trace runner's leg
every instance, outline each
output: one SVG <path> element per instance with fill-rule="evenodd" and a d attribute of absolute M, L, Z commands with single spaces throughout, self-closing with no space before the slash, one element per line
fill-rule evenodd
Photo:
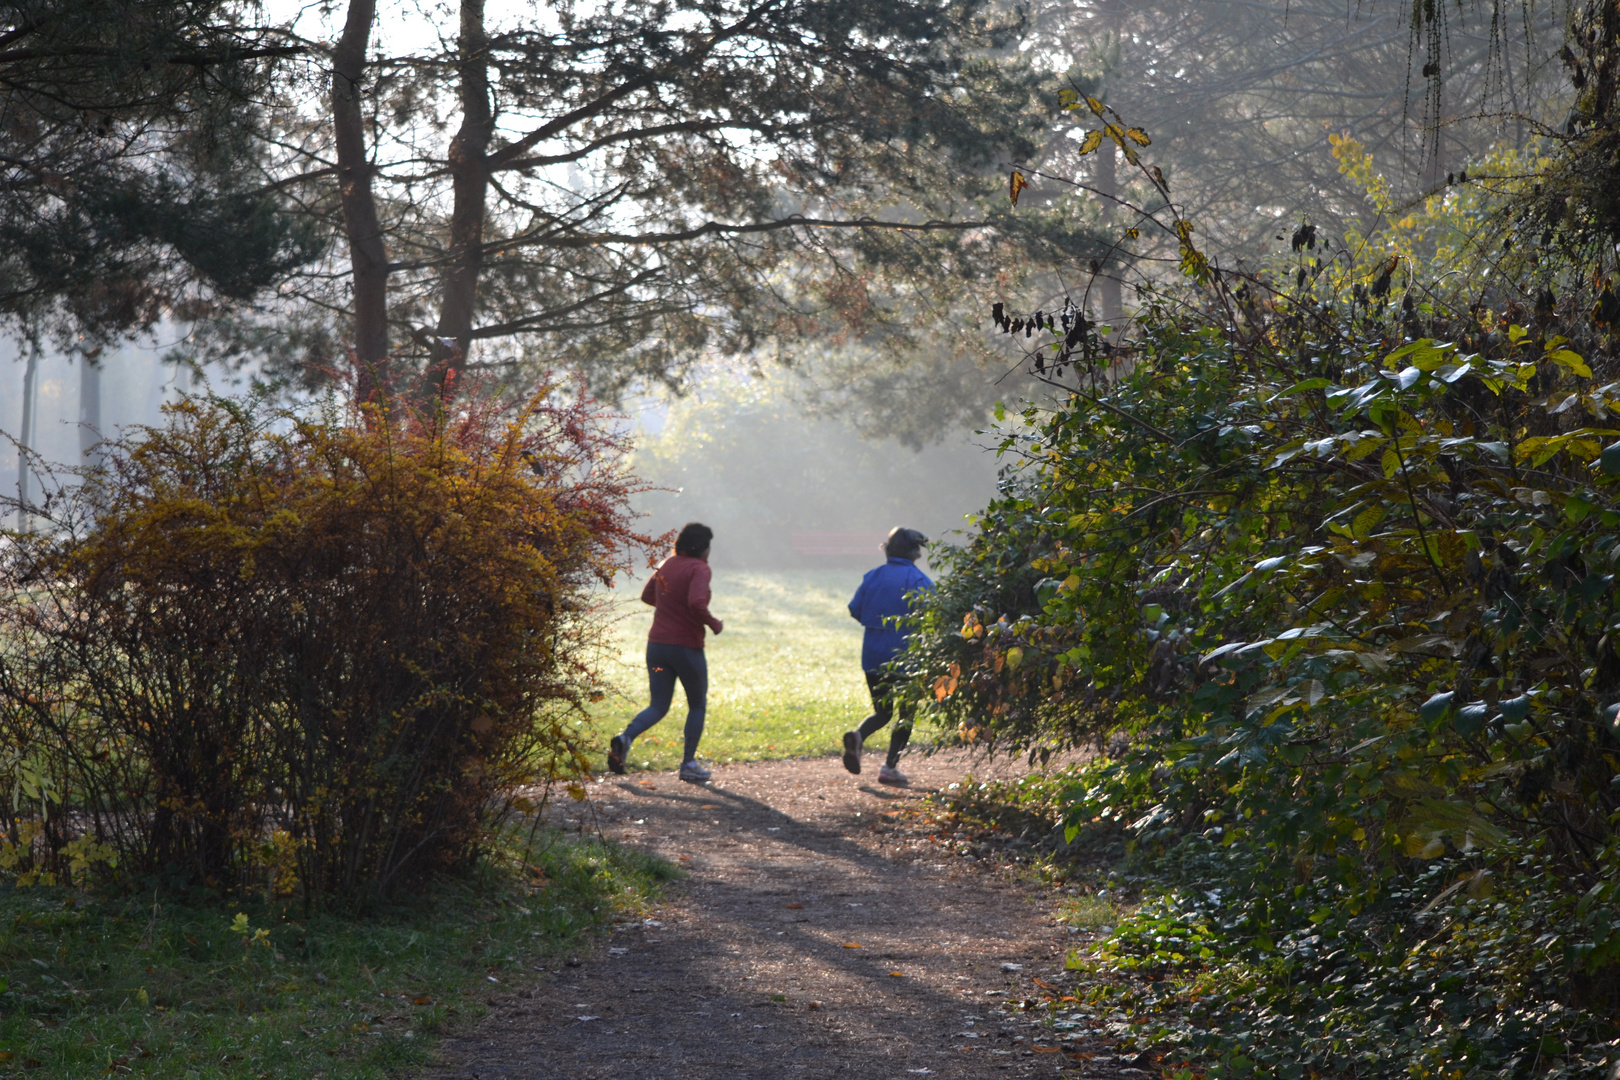
<path fill-rule="evenodd" d="M 886 760 L 887 766 L 892 769 L 897 768 L 900 757 L 909 741 L 913 728 L 914 703 L 908 700 L 901 700 L 894 703 L 899 716 L 891 733 L 891 738 Z"/>
<path fill-rule="evenodd" d="M 874 733 L 890 722 L 893 711 L 893 706 L 890 693 L 890 677 L 882 671 L 868 671 L 865 675 L 873 705 L 874 713 L 861 723 L 858 731 L 863 743 Z"/>
<path fill-rule="evenodd" d="M 672 702 L 677 673 L 670 651 L 680 647 L 648 642 L 646 660 L 648 671 L 650 698 L 650 705 L 634 717 L 622 736 L 628 748 L 635 738 L 662 719 L 668 712 Z"/>
<path fill-rule="evenodd" d="M 686 695 L 688 710 L 684 733 L 684 762 L 694 761 L 699 743 L 704 730 L 706 713 L 707 672 L 705 650 L 678 646 L 682 655 L 675 669 Z"/>

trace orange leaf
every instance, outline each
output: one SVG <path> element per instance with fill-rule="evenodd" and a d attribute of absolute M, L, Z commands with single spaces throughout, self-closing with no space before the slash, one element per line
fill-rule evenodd
<path fill-rule="evenodd" d="M 1055 989 L 1050 984 L 1038 977 L 1034 977 L 1032 980 L 1034 984 L 1048 990 Z"/>
<path fill-rule="evenodd" d="M 892 971 L 888 973 L 892 977 L 904 977 L 904 972 L 900 971 Z"/>
<path fill-rule="evenodd" d="M 791 903 L 785 906 L 790 909 L 802 909 L 804 905 L 795 903 Z"/>
<path fill-rule="evenodd" d="M 860 948 L 861 946 L 859 943 L 849 942 L 843 944 L 842 948 L 851 949 Z"/>
<path fill-rule="evenodd" d="M 1011 172 L 1009 180 L 1009 193 L 1012 204 L 1016 207 L 1020 193 L 1030 185 L 1023 173 L 1015 169 Z"/>
<path fill-rule="evenodd" d="M 1060 1048 L 1058 1047 L 1036 1046 L 1031 1046 L 1032 1050 L 1037 1053 L 1054 1053 L 1059 1052 Z"/>

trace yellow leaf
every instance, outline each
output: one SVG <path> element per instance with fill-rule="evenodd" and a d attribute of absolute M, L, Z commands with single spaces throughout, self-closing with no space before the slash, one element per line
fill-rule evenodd
<path fill-rule="evenodd" d="M 1077 107 L 1079 103 L 1080 94 L 1075 90 L 1071 88 L 1063 88 L 1059 94 L 1059 102 L 1061 107 L 1065 109 L 1069 109 Z"/>
<path fill-rule="evenodd" d="M 1081 143 L 1079 153 L 1083 156 L 1091 153 L 1097 150 L 1101 144 L 1103 133 L 1099 130 L 1088 131 Z"/>
<path fill-rule="evenodd" d="M 1132 227 L 1125 230 L 1125 235 L 1130 239 L 1135 240 L 1140 238 L 1140 229 Z"/>
<path fill-rule="evenodd" d="M 1020 666 L 1023 656 L 1023 650 L 1019 646 L 1015 646 L 1007 650 L 1006 657 L 1006 662 L 1008 669 L 1015 670 Z"/>
<path fill-rule="evenodd" d="M 1029 186 L 1027 178 L 1019 170 L 1013 170 L 1010 175 L 1009 184 L 1009 193 L 1012 204 L 1016 207 L 1021 192 Z"/>
<path fill-rule="evenodd" d="M 1126 129 L 1126 136 L 1138 145 L 1145 147 L 1150 145 L 1150 139 L 1147 133 L 1142 129 L 1133 127 Z"/>
<path fill-rule="evenodd" d="M 1086 97 L 1086 103 L 1093 113 L 1100 117 L 1103 115 L 1104 107 L 1100 100 L 1094 97 Z"/>
<path fill-rule="evenodd" d="M 585 800 L 587 796 L 585 788 L 578 783 L 574 783 L 567 786 L 567 792 L 572 799 L 577 802 L 581 802 Z"/>

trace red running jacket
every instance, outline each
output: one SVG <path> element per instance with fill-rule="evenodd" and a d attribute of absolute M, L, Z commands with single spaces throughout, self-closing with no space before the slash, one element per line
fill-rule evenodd
<path fill-rule="evenodd" d="M 641 596 L 642 602 L 656 607 L 648 641 L 655 643 L 703 649 L 705 640 L 704 626 L 719 632 L 720 622 L 709 612 L 711 572 L 706 560 L 684 555 L 673 555 L 662 563 L 645 585 Z"/>

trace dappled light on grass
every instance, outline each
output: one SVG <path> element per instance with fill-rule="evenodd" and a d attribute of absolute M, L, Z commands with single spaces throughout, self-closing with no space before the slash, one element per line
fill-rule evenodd
<path fill-rule="evenodd" d="M 720 762 L 834 753 L 843 732 L 867 717 L 869 704 L 860 666 L 861 627 L 848 614 L 846 605 L 861 578 L 854 570 L 758 571 L 718 571 L 714 576 L 712 610 L 725 621 L 725 633 L 707 641 L 710 682 L 707 723 L 699 758 Z M 593 707 L 592 726 L 602 746 L 646 703 L 645 644 L 652 610 L 638 601 L 640 581 L 623 583 L 611 596 L 620 616 L 612 630 L 603 676 L 618 689 Z M 630 763 L 633 768 L 672 769 L 679 764 L 685 705 L 680 691 L 667 718 L 636 741 Z"/>

